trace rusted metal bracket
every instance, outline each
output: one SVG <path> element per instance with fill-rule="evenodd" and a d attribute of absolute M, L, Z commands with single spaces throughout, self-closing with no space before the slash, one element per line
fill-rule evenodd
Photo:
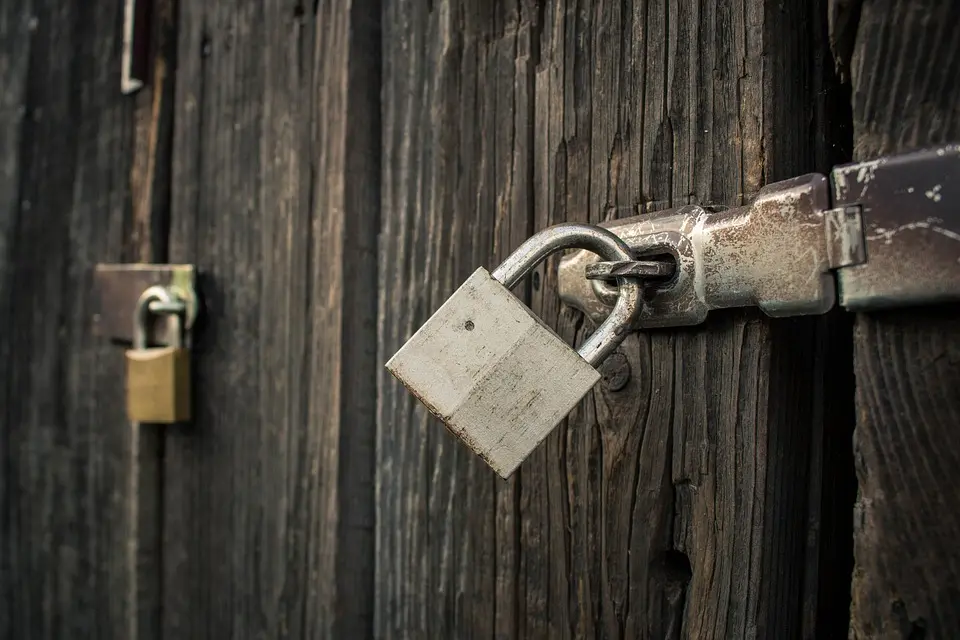
<path fill-rule="evenodd" d="M 167 286 L 185 306 L 182 322 L 168 314 L 152 315 L 147 330 L 149 344 L 167 346 L 180 343 L 181 333 L 187 334 L 193 327 L 199 312 L 199 301 L 196 291 L 196 273 L 194 265 L 122 264 L 97 264 L 94 274 L 94 285 L 98 306 L 94 319 L 94 334 L 123 342 L 132 342 L 134 326 L 134 315 L 141 293 L 153 286 Z"/>
<path fill-rule="evenodd" d="M 602 225 L 623 239 L 637 258 L 672 255 L 677 271 L 671 281 L 658 283 L 636 323 L 638 329 L 700 324 L 711 310 L 755 305 L 771 317 L 822 314 L 838 301 L 850 311 L 960 300 L 960 144 L 837 167 L 829 180 L 821 174 L 811 174 L 766 186 L 749 205 L 716 211 L 695 205 L 609 222 Z M 581 251 L 563 257 L 559 267 L 560 298 L 598 322 L 608 315 L 615 288 L 600 280 L 587 280 L 586 267 L 599 259 L 592 253 Z"/>

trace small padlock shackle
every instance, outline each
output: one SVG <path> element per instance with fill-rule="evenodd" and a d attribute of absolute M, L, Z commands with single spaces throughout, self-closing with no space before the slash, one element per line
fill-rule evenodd
<path fill-rule="evenodd" d="M 553 252 L 574 248 L 587 250 L 597 254 L 605 261 L 627 261 L 635 259 L 628 246 L 622 239 L 606 229 L 588 224 L 566 223 L 546 228 L 529 238 L 499 266 L 490 275 L 508 289 L 512 288 L 538 264 Z M 579 355 L 588 363 L 595 368 L 622 343 L 641 308 L 641 285 L 636 279 L 617 278 L 619 296 L 612 311 L 606 319 L 578 350 Z"/>
<path fill-rule="evenodd" d="M 178 299 L 167 287 L 156 285 L 144 290 L 137 301 L 133 315 L 132 348 L 138 351 L 148 347 L 147 324 L 151 311 L 151 303 L 158 302 L 166 306 L 176 304 Z"/>

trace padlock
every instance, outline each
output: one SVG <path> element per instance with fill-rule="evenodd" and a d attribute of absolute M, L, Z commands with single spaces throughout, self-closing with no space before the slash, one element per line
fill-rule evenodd
<path fill-rule="evenodd" d="M 134 314 L 133 348 L 126 352 L 126 385 L 127 413 L 131 422 L 169 424 L 190 420 L 191 405 L 190 372 L 190 353 L 182 344 L 182 329 L 173 333 L 179 340 L 179 344 L 149 349 L 147 342 L 147 322 L 149 318 L 151 302 L 171 306 L 176 302 L 165 287 L 155 286 L 149 288 L 139 297 Z M 175 312 L 173 318 L 179 323 L 181 316 Z"/>
<path fill-rule="evenodd" d="M 601 377 L 595 367 L 622 342 L 641 308 L 641 285 L 635 278 L 617 278 L 619 297 L 610 315 L 576 352 L 509 291 L 550 253 L 570 248 L 587 249 L 610 261 L 635 259 L 622 239 L 602 228 L 583 224 L 565 224 L 547 228 L 529 239 L 491 274 L 479 267 L 385 365 L 451 431 L 504 478 L 509 477 L 519 465 L 590 390 Z"/>

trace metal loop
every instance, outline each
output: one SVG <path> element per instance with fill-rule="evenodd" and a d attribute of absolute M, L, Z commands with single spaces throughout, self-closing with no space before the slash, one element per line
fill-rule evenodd
<path fill-rule="evenodd" d="M 675 263 L 670 262 L 650 260 L 634 260 L 632 261 L 605 261 L 588 264 L 585 270 L 585 278 L 592 280 L 616 281 L 616 277 L 621 276 L 645 279 L 669 279 L 676 273 Z"/>
<path fill-rule="evenodd" d="M 142 350 L 148 347 L 147 323 L 151 313 L 180 315 L 185 309 L 184 303 L 166 287 L 157 285 L 146 288 L 137 301 L 133 316 L 133 349 Z"/>
<path fill-rule="evenodd" d="M 622 239 L 606 229 L 586 224 L 570 223 L 552 226 L 539 232 L 527 240 L 492 273 L 493 277 L 510 290 L 539 263 L 552 253 L 566 249 L 575 248 L 588 250 L 609 261 L 623 261 L 634 260 L 630 250 Z M 577 352 L 591 366 L 597 367 L 625 338 L 641 307 L 641 282 L 636 278 L 618 277 L 618 298 L 612 311 L 600 326 L 586 341 Z"/>
<path fill-rule="evenodd" d="M 158 300 L 154 300 L 148 304 L 148 309 L 150 313 L 158 315 L 183 315 L 187 310 L 187 305 L 174 295 L 173 302 L 165 302 Z"/>

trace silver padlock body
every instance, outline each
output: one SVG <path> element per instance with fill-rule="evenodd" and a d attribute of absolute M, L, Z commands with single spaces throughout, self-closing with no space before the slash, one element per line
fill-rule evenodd
<path fill-rule="evenodd" d="M 387 368 L 473 451 L 480 456 L 502 477 L 507 478 L 599 380 L 600 374 L 549 328 L 484 268 L 479 268 L 436 312 L 387 363 Z"/>

